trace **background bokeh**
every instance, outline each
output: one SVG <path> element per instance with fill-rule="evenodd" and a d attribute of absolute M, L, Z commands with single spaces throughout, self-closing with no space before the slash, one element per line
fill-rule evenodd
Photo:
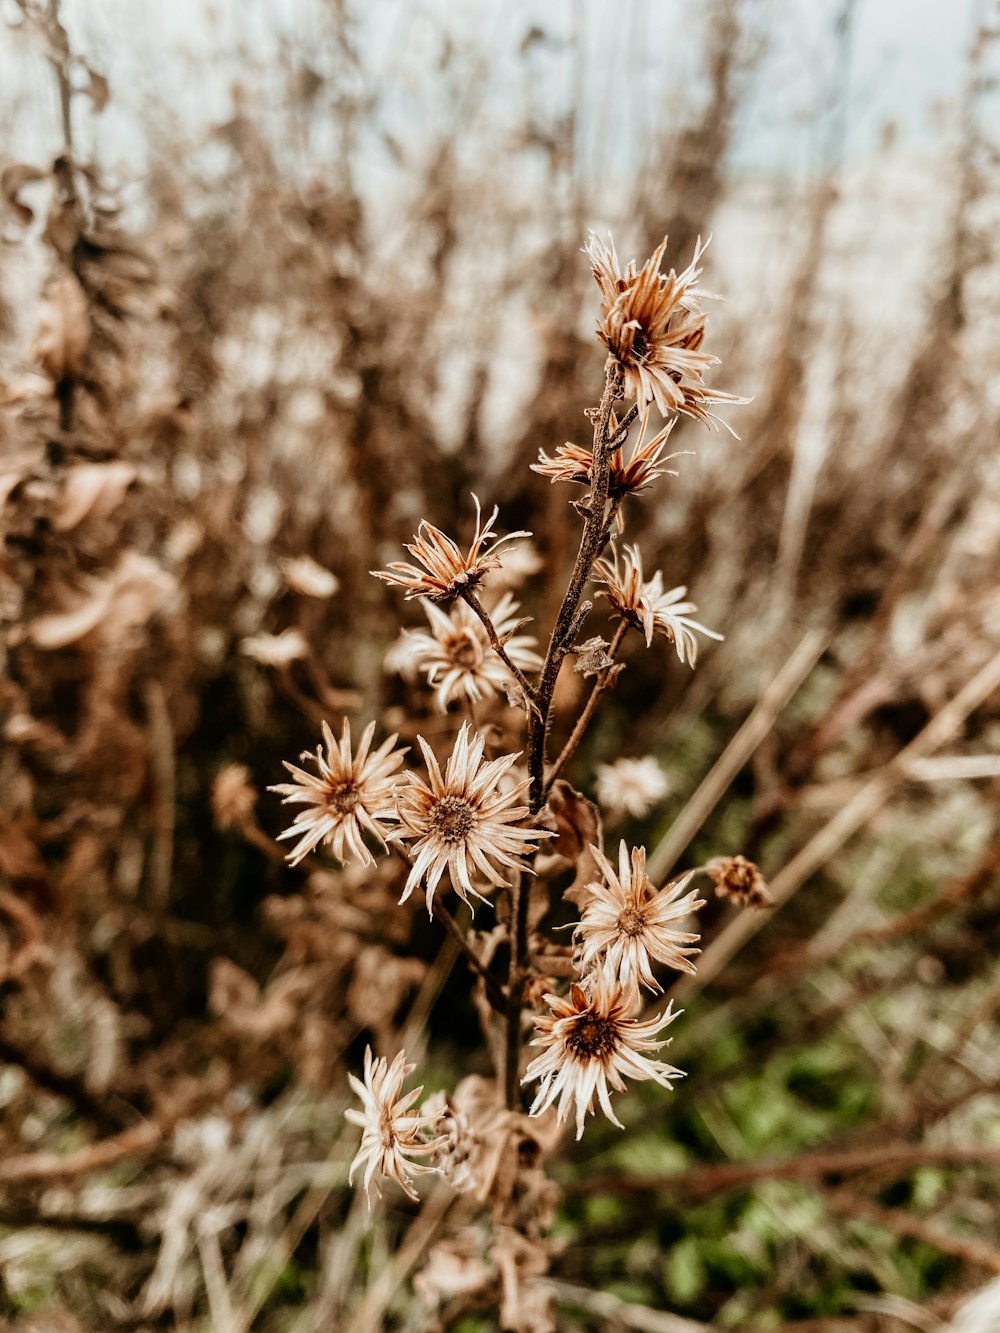
<path fill-rule="evenodd" d="M 741 438 L 686 422 L 672 436 L 676 471 L 631 509 L 626 534 L 726 639 L 706 646 L 693 673 L 663 650 L 634 651 L 569 775 L 592 798 L 598 764 L 653 754 L 669 787 L 647 818 L 608 824 L 674 866 L 742 852 L 760 864 L 781 905 L 746 918 L 713 901 L 701 916 L 705 952 L 670 1051 L 684 1085 L 622 1100 L 626 1133 L 595 1123 L 555 1159 L 558 1329 L 989 1329 L 1000 1326 L 1000 1225 L 996 1213 L 1000 903 L 1000 549 L 997 6 L 859 0 L 447 5 L 327 0 L 219 5 L 7 1 L 0 31 L 0 114 L 4 207 L 0 259 L 0 717 L 0 1314 L 15 1330 L 497 1329 L 496 1304 L 407 1282 L 431 1243 L 406 1250 L 422 1217 L 394 1193 L 372 1219 L 345 1183 L 355 1134 L 340 1117 L 366 1041 L 390 1056 L 404 1043 L 430 1090 L 489 1069 L 466 972 L 416 901 L 398 908 L 402 867 L 288 866 L 274 840 L 287 815 L 267 787 L 342 714 L 446 745 L 462 715 L 435 713 L 431 691 L 384 668 L 387 650 L 422 611 L 372 578 L 424 519 L 467 538 L 475 491 L 508 529 L 530 529 L 539 559 L 516 593 L 544 640 L 573 556 L 577 494 L 528 470 L 540 450 L 586 440 L 603 377 L 596 291 L 581 247 L 593 227 L 641 262 L 666 233 L 678 269 L 704 235 L 717 385 L 753 399 L 721 413 Z M 583 700 L 568 672 L 555 726 L 563 738 Z M 491 721 L 501 748 L 518 748 L 517 713 L 500 707 Z M 336 576 L 306 587 L 302 555 Z"/>

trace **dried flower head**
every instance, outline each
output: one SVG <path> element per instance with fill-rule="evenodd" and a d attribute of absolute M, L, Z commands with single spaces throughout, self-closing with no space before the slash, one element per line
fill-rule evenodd
<path fill-rule="evenodd" d="M 666 1042 L 657 1035 L 676 1017 L 670 1004 L 662 1014 L 646 1021 L 629 1017 L 621 986 L 615 973 L 607 965 L 581 984 L 573 984 L 568 997 L 545 996 L 551 1014 L 535 1018 L 536 1036 L 531 1044 L 545 1048 L 527 1067 L 522 1083 L 540 1080 L 529 1114 L 539 1115 L 555 1103 L 558 1120 L 565 1121 L 570 1105 L 575 1103 L 576 1138 L 582 1137 L 585 1115 L 593 1112 L 595 1095 L 608 1120 L 623 1129 L 611 1106 L 609 1087 L 619 1092 L 626 1091 L 625 1076 L 636 1081 L 652 1080 L 669 1089 L 672 1079 L 683 1076 L 682 1072 L 643 1053 L 661 1048 Z"/>
<path fill-rule="evenodd" d="M 774 901 L 765 880 L 758 867 L 742 855 L 715 858 L 704 865 L 704 870 L 714 881 L 718 898 L 727 898 L 742 907 L 761 908 L 772 906 Z"/>
<path fill-rule="evenodd" d="M 652 974 L 651 960 L 693 975 L 696 970 L 689 957 L 701 951 L 691 947 L 700 935 L 676 930 L 674 926 L 705 904 L 693 890 L 682 897 L 693 871 L 657 892 L 646 875 L 646 850 L 638 846 L 630 850 L 622 839 L 619 850 L 618 873 L 595 845 L 590 848 L 603 879 L 587 884 L 589 896 L 576 931 L 581 941 L 581 964 L 585 969 L 600 957 L 618 978 L 625 993 L 635 998 L 639 984 L 653 991 L 663 990 Z"/>
<path fill-rule="evenodd" d="M 364 729 L 356 755 L 352 757 L 350 723 L 345 717 L 339 744 L 324 720 L 322 727 L 325 749 L 318 745 L 314 754 L 305 751 L 299 758 L 316 763 L 316 776 L 286 761 L 284 765 L 297 781 L 274 786 L 269 789 L 284 796 L 284 804 L 304 804 L 307 808 L 297 814 L 292 825 L 280 834 L 278 839 L 299 838 L 286 859 L 294 866 L 321 843 L 325 843 L 339 860 L 345 860 L 345 851 L 368 866 L 375 861 L 362 836 L 366 831 L 385 848 L 387 831 L 382 821 L 395 818 L 393 791 L 399 779 L 395 777 L 407 749 L 393 750 L 398 736 L 392 735 L 374 753 L 369 753 L 376 723 L 372 722 Z"/>
<path fill-rule="evenodd" d="M 371 571 L 377 578 L 405 589 L 407 598 L 425 597 L 435 601 L 445 601 L 479 585 L 488 570 L 500 568 L 502 563 L 497 551 L 505 543 L 532 535 L 524 531 L 514 532 L 498 540 L 492 526 L 500 510 L 495 506 L 489 519 L 483 523 L 479 499 L 474 495 L 477 516 L 475 533 L 468 553 L 464 555 L 454 541 L 426 520 L 422 521 L 413 542 L 405 547 L 424 568 L 402 562 L 393 562 L 384 571 Z"/>
<path fill-rule="evenodd" d="M 613 819 L 627 815 L 637 819 L 643 818 L 667 795 L 670 783 L 653 755 L 640 758 L 620 758 L 613 763 L 598 765 L 596 771 L 596 792 L 598 803 Z"/>
<path fill-rule="evenodd" d="M 301 595 L 321 599 L 326 599 L 332 596 L 340 586 L 340 581 L 332 572 L 307 555 L 285 559 L 280 564 L 289 588 Z"/>
<path fill-rule="evenodd" d="M 212 810 L 216 826 L 221 830 L 243 826 L 253 817 L 257 796 L 248 766 L 238 763 L 229 763 L 219 770 L 212 784 L 211 799 Z"/>
<path fill-rule="evenodd" d="M 261 633 L 245 638 L 241 641 L 241 652 L 264 665 L 277 668 L 288 666 L 309 656 L 309 646 L 300 631 L 294 628 L 289 628 L 276 635 L 265 633 Z"/>
<path fill-rule="evenodd" d="M 417 1087 L 400 1098 L 403 1082 L 416 1067 L 407 1063 L 401 1050 L 389 1065 L 385 1058 L 374 1059 L 369 1046 L 364 1055 L 364 1082 L 348 1074 L 349 1083 L 362 1101 L 362 1111 L 350 1108 L 345 1111 L 345 1118 L 362 1128 L 361 1145 L 349 1168 L 349 1184 L 357 1167 L 364 1165 L 364 1187 L 370 1203 L 370 1187 L 374 1181 L 377 1194 L 381 1192 L 374 1175 L 395 1179 L 410 1199 L 419 1200 L 412 1182 L 412 1176 L 436 1173 L 438 1168 L 413 1159 L 435 1155 L 446 1140 L 443 1136 L 426 1137 L 438 1128 L 438 1116 L 416 1113 L 412 1109 L 424 1089 Z"/>
<path fill-rule="evenodd" d="M 622 272 L 615 249 L 592 234 L 586 250 L 602 297 L 598 336 L 622 370 L 625 393 L 642 405 L 653 402 L 665 417 L 679 412 L 710 425 L 715 418 L 708 406 L 724 402 L 744 403 L 748 400 L 704 386 L 704 372 L 719 361 L 717 357 L 702 351 L 706 322 L 700 303 L 704 293 L 696 286 L 701 275 L 700 261 L 706 247 L 699 238 L 691 264 L 678 275 L 672 268 L 667 275 L 659 272 L 667 244 L 666 237 L 639 271 L 633 261 Z"/>
<path fill-rule="evenodd" d="M 641 555 L 637 546 L 624 547 L 624 559 L 620 565 L 617 551 L 613 549 L 611 561 L 604 557 L 595 563 L 595 569 L 605 586 L 602 592 L 618 615 L 643 632 L 648 646 L 658 631 L 674 644 L 681 664 L 687 660 L 693 668 L 697 658 L 698 646 L 694 630 L 720 642 L 724 637 L 690 618 L 690 613 L 697 610 L 696 604 L 683 600 L 688 590 L 683 585 L 664 592 L 661 572 L 657 571 L 649 581 L 644 581 Z"/>
<path fill-rule="evenodd" d="M 663 465 L 679 455 L 675 454 L 664 456 L 663 451 L 676 420 L 673 416 L 660 430 L 643 444 L 641 437 L 633 447 L 626 463 L 624 456 L 624 447 L 618 447 L 610 458 L 609 493 L 613 498 L 638 493 L 650 486 L 652 482 L 664 475 L 678 475 Z M 590 485 L 594 454 L 591 449 L 568 442 L 558 447 L 553 457 L 540 450 L 538 462 L 531 465 L 531 470 L 550 478 L 552 482 L 567 481 Z"/>
<path fill-rule="evenodd" d="M 419 672 L 424 672 L 429 685 L 436 687 L 436 703 L 443 713 L 453 701 L 464 699 L 476 702 L 506 690 L 513 677 L 491 645 L 484 624 L 465 602 L 457 601 L 447 612 L 425 599 L 424 608 L 430 623 L 430 630 L 405 631 L 389 660 L 398 672 L 408 678 Z M 536 638 L 515 633 L 521 623 L 517 617 L 518 603 L 506 592 L 492 608 L 487 608 L 499 638 L 512 662 L 523 671 L 534 671 L 542 666 L 541 658 L 533 650 Z"/>
<path fill-rule="evenodd" d="M 401 827 L 391 835 L 397 840 L 412 840 L 413 864 L 400 901 L 406 901 L 420 882 L 425 884 L 428 912 L 432 915 L 433 895 L 443 874 L 448 870 L 453 888 L 467 904 L 471 895 L 483 899 L 472 884 L 475 876 L 497 885 L 503 883 L 496 866 L 522 868 L 517 858 L 525 855 L 536 840 L 549 836 L 545 830 L 515 827 L 529 813 L 528 806 L 515 804 L 529 786 L 527 779 L 502 792 L 500 783 L 519 757 L 516 753 L 484 763 L 484 737 L 463 724 L 443 774 L 433 753 L 424 738 L 418 737 L 427 768 L 429 784 L 412 773 L 406 773 L 407 785 L 397 793 L 397 812 Z"/>

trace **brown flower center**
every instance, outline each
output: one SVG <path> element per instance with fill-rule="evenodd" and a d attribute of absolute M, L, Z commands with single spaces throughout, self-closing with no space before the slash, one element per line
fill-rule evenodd
<path fill-rule="evenodd" d="M 633 360 L 640 362 L 644 361 L 649 351 L 649 345 L 645 331 L 641 328 L 634 330 L 631 355 Z"/>
<path fill-rule="evenodd" d="M 601 1059 L 613 1051 L 617 1044 L 617 1032 L 615 1023 L 609 1019 L 590 1012 L 582 1014 L 574 1023 L 565 1039 L 566 1048 L 579 1059 Z"/>
<path fill-rule="evenodd" d="M 359 802 L 359 793 L 356 785 L 353 781 L 349 780 L 337 784 L 331 785 L 327 794 L 327 804 L 337 813 L 343 815 L 351 814 L 356 808 Z"/>
<path fill-rule="evenodd" d="M 437 802 L 431 815 L 432 826 L 445 843 L 462 843 L 477 824 L 476 813 L 464 798 L 450 794 Z"/>
<path fill-rule="evenodd" d="M 450 645 L 449 655 L 454 665 L 464 669 L 470 669 L 477 665 L 480 655 L 480 651 L 478 646 L 471 637 L 464 637 Z"/>
<path fill-rule="evenodd" d="M 636 937 L 642 934 L 645 928 L 645 918 L 643 912 L 633 906 L 624 909 L 618 918 L 617 923 L 618 930 L 625 936 Z"/>

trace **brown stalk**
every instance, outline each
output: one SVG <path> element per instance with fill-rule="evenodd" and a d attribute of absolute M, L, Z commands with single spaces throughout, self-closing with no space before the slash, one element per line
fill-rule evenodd
<path fill-rule="evenodd" d="M 462 598 L 476 614 L 486 629 L 491 645 L 504 664 L 513 675 L 525 696 L 528 708 L 535 708 L 535 689 L 510 658 L 496 631 L 492 619 L 472 589 L 466 589 L 461 594 Z"/>
<path fill-rule="evenodd" d="M 613 687 L 622 668 L 613 663 L 599 673 L 586 704 L 562 750 L 548 771 L 545 786 L 546 798 L 556 778 L 576 751 L 604 693 Z M 620 620 L 608 649 L 608 656 L 614 659 L 628 629 L 628 622 Z"/>
<path fill-rule="evenodd" d="M 1000 1165 L 1000 1147 L 934 1147 L 922 1144 L 896 1143 L 864 1148 L 802 1154 L 798 1157 L 742 1163 L 704 1164 L 668 1174 L 634 1176 L 619 1174 L 587 1178 L 580 1186 L 590 1193 L 625 1193 L 669 1191 L 703 1196 L 746 1188 L 762 1180 L 821 1180 L 828 1177 L 886 1169 L 902 1170 L 931 1165 Z"/>
<path fill-rule="evenodd" d="M 620 366 L 610 358 L 606 368 L 604 392 L 599 407 L 589 412 L 593 423 L 593 461 L 589 511 L 586 516 L 575 565 L 554 625 L 529 716 L 528 731 L 528 765 L 531 782 L 530 809 L 534 815 L 543 807 L 546 792 L 545 773 L 546 743 L 556 679 L 573 636 L 586 582 L 608 536 L 607 513 L 611 448 L 609 441 L 612 410 L 620 395 L 622 378 Z M 511 952 L 508 976 L 507 1025 L 504 1078 L 506 1107 L 515 1109 L 519 1101 L 520 1029 L 524 971 L 527 960 L 528 912 L 530 895 L 525 891 L 522 875 L 517 877 L 511 887 Z"/>

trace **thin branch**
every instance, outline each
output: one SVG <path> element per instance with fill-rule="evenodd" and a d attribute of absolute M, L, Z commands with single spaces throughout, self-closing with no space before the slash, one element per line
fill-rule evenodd
<path fill-rule="evenodd" d="M 995 1167 L 1000 1164 L 1000 1147 L 935 1147 L 922 1144 L 892 1143 L 869 1148 L 810 1153 L 791 1158 L 763 1160 L 754 1162 L 704 1164 L 662 1175 L 612 1175 L 587 1178 L 569 1189 L 584 1189 L 589 1193 L 626 1194 L 652 1192 L 671 1192 L 702 1196 L 747 1188 L 763 1180 L 819 1180 L 829 1177 L 886 1169 L 903 1170 L 931 1165 L 970 1165 Z"/>
<path fill-rule="evenodd" d="M 576 751 L 589 724 L 597 710 L 602 695 L 613 687 L 619 673 L 613 661 L 628 629 L 628 623 L 621 619 L 608 649 L 608 656 L 612 659 L 612 663 L 600 671 L 585 706 L 577 720 L 569 737 L 559 755 L 548 771 L 544 790 L 546 799 L 553 784 L 561 771 Z"/>
<path fill-rule="evenodd" d="M 477 615 L 486 629 L 491 645 L 504 664 L 514 677 L 524 694 L 529 707 L 535 707 L 535 689 L 516 665 L 511 660 L 498 636 L 492 619 L 472 589 L 466 589 L 461 593 L 462 598 Z"/>
<path fill-rule="evenodd" d="M 462 955 L 471 967 L 484 982 L 488 999 L 495 1010 L 502 1014 L 506 1012 L 508 999 L 507 994 L 468 943 L 466 936 L 456 920 L 442 903 L 438 902 L 435 906 L 435 916 L 441 920 L 459 948 Z"/>
<path fill-rule="evenodd" d="M 953 737 L 969 715 L 1000 687 L 1000 653 L 985 664 L 908 745 L 813 837 L 770 883 L 775 911 L 789 900 L 799 888 L 883 807 L 906 778 L 907 767 L 912 760 L 929 754 Z M 703 988 L 713 980 L 729 960 L 754 936 L 764 923 L 764 915 L 743 913 L 732 921 L 703 953 L 696 978 L 684 977 L 671 991 L 679 999 Z M 765 917 L 770 921 L 774 912 L 768 912 Z"/>
<path fill-rule="evenodd" d="M 738 774 L 771 730 L 781 712 L 814 668 L 826 646 L 826 636 L 819 632 L 810 630 L 804 637 L 763 694 L 748 718 L 739 729 L 649 858 L 649 874 L 658 882 L 664 880 Z"/>

